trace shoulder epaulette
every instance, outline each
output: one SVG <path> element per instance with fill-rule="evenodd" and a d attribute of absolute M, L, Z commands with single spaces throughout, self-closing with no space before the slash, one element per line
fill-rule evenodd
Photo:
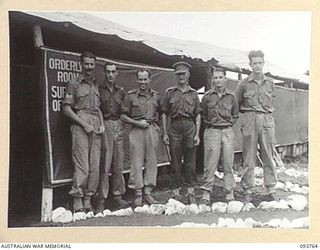
<path fill-rule="evenodd" d="M 129 94 L 136 93 L 137 91 L 137 89 L 131 89 L 133 90 L 129 90 L 128 93 Z"/>
<path fill-rule="evenodd" d="M 241 80 L 240 80 L 238 85 L 242 84 L 242 83 L 247 81 L 249 78 L 249 76 L 245 78 Z"/>
<path fill-rule="evenodd" d="M 266 76 L 265 75 L 266 80 L 273 82 L 274 82 L 274 79 L 270 77 Z"/>
<path fill-rule="evenodd" d="M 191 87 L 190 88 L 191 90 L 197 93 L 197 90 Z"/>
<path fill-rule="evenodd" d="M 166 89 L 166 92 L 168 92 L 173 90 L 177 87 L 170 87 Z"/>
<path fill-rule="evenodd" d="M 226 90 L 225 90 L 227 94 L 229 94 L 235 96 L 235 92 L 233 90 L 226 88 Z"/>
<path fill-rule="evenodd" d="M 159 92 L 155 90 L 151 89 L 151 93 L 154 94 L 159 94 Z"/>
<path fill-rule="evenodd" d="M 206 95 L 210 95 L 213 91 L 213 89 L 211 89 L 207 91 L 203 94 Z"/>
<path fill-rule="evenodd" d="M 125 89 L 121 86 L 117 84 L 115 84 L 115 87 L 122 91 Z"/>

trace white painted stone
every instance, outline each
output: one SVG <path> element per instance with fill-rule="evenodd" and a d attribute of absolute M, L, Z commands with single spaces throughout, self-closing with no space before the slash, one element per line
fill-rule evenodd
<path fill-rule="evenodd" d="M 73 221 L 83 220 L 86 219 L 86 213 L 82 212 L 76 212 L 78 213 L 74 213 L 73 217 Z"/>
<path fill-rule="evenodd" d="M 304 210 L 306 207 L 308 202 L 305 196 L 296 194 L 294 195 L 289 195 L 291 196 L 287 197 L 287 201 L 290 208 L 291 207 L 293 210 L 300 211 Z"/>
<path fill-rule="evenodd" d="M 152 204 L 149 208 L 150 214 L 157 215 L 159 215 L 164 214 L 164 213 L 166 209 L 166 205 L 162 204 Z"/>
<path fill-rule="evenodd" d="M 103 212 L 103 216 L 112 216 L 112 212 L 108 209 L 105 209 Z"/>
<path fill-rule="evenodd" d="M 245 205 L 242 202 L 238 201 L 232 201 L 228 203 L 227 212 L 228 213 L 239 213 L 243 207 Z"/>
<path fill-rule="evenodd" d="M 248 203 L 244 204 L 243 208 L 242 208 L 241 212 L 247 212 L 255 210 L 256 208 L 253 203 L 249 202 L 251 203 Z"/>
<path fill-rule="evenodd" d="M 59 222 L 59 218 L 66 212 L 66 209 L 63 207 L 60 207 L 56 208 L 56 209 L 52 211 L 52 216 L 51 220 L 55 223 Z"/>
<path fill-rule="evenodd" d="M 211 211 L 211 207 L 204 204 L 200 204 L 199 207 L 199 213 L 203 213 L 210 212 Z"/>
<path fill-rule="evenodd" d="M 217 203 L 213 203 L 211 208 L 212 210 L 212 212 L 217 213 L 226 213 L 228 205 L 227 203 L 219 202 L 215 202 Z"/>
<path fill-rule="evenodd" d="M 186 205 L 183 212 L 185 213 L 183 214 L 198 214 L 199 210 L 198 211 L 198 206 L 195 204 L 189 204 L 191 205 Z"/>

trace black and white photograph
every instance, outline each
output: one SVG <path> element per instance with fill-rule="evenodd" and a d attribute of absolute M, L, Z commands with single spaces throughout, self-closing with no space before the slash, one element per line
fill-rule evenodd
<path fill-rule="evenodd" d="M 7 218 L 7 228 L 87 227 L 209 228 L 215 230 L 222 228 L 288 230 L 310 229 L 309 168 L 309 103 L 311 32 L 312 11 L 229 11 L 173 12 L 41 11 L 10 10 L 8 14 L 9 32 L 9 79 L 10 122 Z"/>

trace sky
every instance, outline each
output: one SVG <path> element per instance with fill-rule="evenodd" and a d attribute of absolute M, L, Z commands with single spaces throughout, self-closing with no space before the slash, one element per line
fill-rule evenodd
<path fill-rule="evenodd" d="M 109 20 L 141 31 L 163 36 L 187 40 L 201 41 L 225 48 L 236 49 L 246 51 L 261 49 L 265 54 L 265 59 L 274 64 L 276 64 L 292 72 L 302 74 L 310 69 L 311 24 L 311 12 L 279 12 L 222 12 L 217 12 L 130 12 L 125 13 L 105 12 L 94 12 L 93 14 Z"/>

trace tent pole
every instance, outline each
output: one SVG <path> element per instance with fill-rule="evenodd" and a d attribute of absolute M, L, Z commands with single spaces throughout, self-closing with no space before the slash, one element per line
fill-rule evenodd
<path fill-rule="evenodd" d="M 53 204 L 53 188 L 47 187 L 46 188 L 43 181 L 42 188 L 42 194 L 41 215 L 41 222 L 47 222 L 51 221 Z M 39 49 L 44 46 L 43 38 L 42 33 L 41 27 L 38 23 L 33 26 L 33 39 L 34 45 L 36 49 Z M 43 178 L 45 178 L 44 175 Z"/>
<path fill-rule="evenodd" d="M 41 222 L 47 222 L 51 221 L 52 214 L 53 198 L 53 188 L 44 187 L 43 185 L 42 190 L 42 196 L 41 215 Z"/>
<path fill-rule="evenodd" d="M 42 33 L 41 26 L 38 24 L 37 24 L 33 26 L 33 36 L 34 44 L 35 48 L 39 48 L 43 46 L 44 46 Z"/>

